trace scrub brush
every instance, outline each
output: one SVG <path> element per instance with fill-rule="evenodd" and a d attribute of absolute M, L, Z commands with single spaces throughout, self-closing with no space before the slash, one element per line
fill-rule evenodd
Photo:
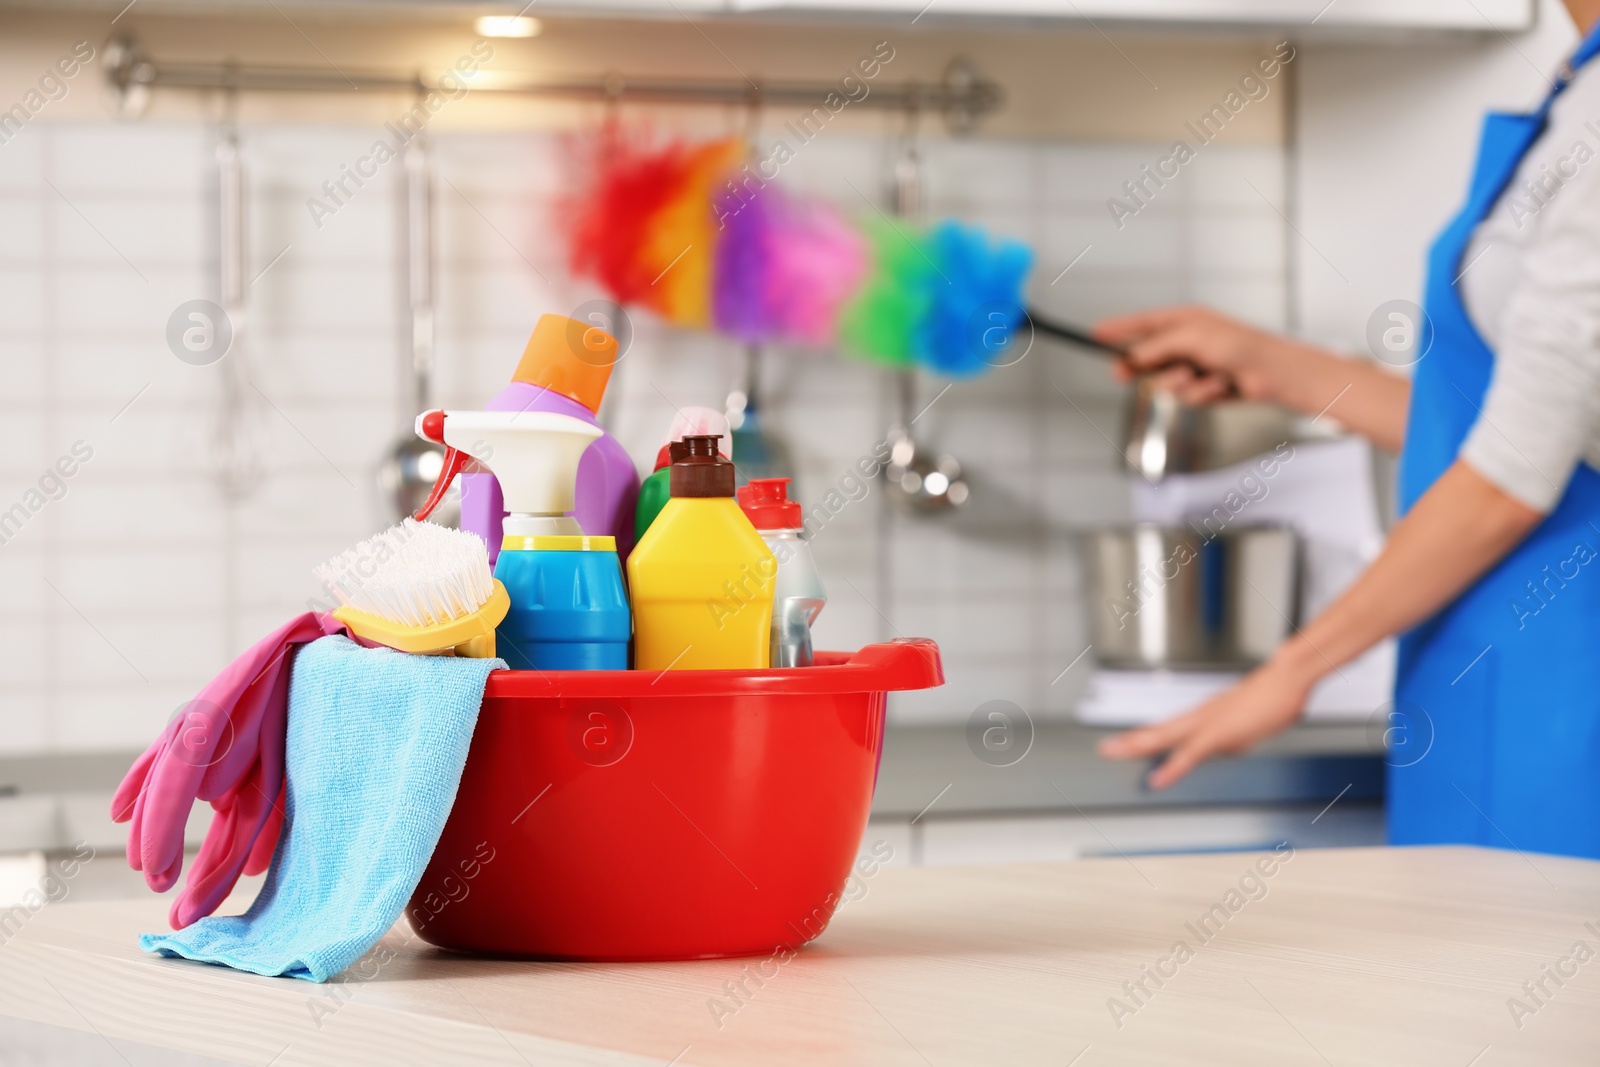
<path fill-rule="evenodd" d="M 419 654 L 451 653 L 468 658 L 495 657 L 495 629 L 509 611 L 510 599 L 503 584 L 492 577 L 484 544 L 474 534 L 408 518 L 316 568 L 313 574 L 341 605 L 332 614 L 359 637 L 405 652 Z"/>

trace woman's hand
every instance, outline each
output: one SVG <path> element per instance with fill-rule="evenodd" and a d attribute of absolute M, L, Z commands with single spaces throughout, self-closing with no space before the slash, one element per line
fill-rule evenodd
<path fill-rule="evenodd" d="M 1120 733 L 1101 742 L 1098 752 L 1108 759 L 1131 759 L 1170 754 L 1148 779 L 1154 788 L 1169 787 L 1205 759 L 1217 754 L 1237 754 L 1290 725 L 1298 716 L 1315 682 L 1387 636 L 1406 631 L 1444 607 L 1520 542 L 1541 522 L 1543 515 L 1500 489 L 1459 458 L 1424 494 L 1396 526 L 1379 556 L 1347 590 L 1241 683 L 1190 712 L 1164 723 Z"/>
<path fill-rule="evenodd" d="M 1261 330 L 1207 308 L 1183 305 L 1104 319 L 1093 328 L 1096 338 L 1126 351 L 1115 372 L 1124 380 L 1148 372 L 1158 390 L 1174 393 L 1186 404 L 1203 405 L 1232 396 L 1278 404 L 1301 414 L 1318 417 L 1325 414 L 1388 450 L 1398 451 L 1402 443 L 1409 398 L 1409 380 L 1367 360 L 1351 358 Z"/>
<path fill-rule="evenodd" d="M 1196 306 L 1178 306 L 1107 318 L 1094 325 L 1094 336 L 1127 352 L 1117 366 L 1118 375 L 1125 381 L 1140 373 L 1149 373 L 1157 389 L 1173 393 L 1186 404 L 1202 405 L 1236 394 L 1247 399 L 1282 402 L 1282 382 L 1294 374 L 1300 349 L 1293 343 L 1212 310 Z"/>
<path fill-rule="evenodd" d="M 1194 710 L 1162 723 L 1124 732 L 1103 740 L 1098 747 L 1099 755 L 1112 759 L 1139 759 L 1167 753 L 1167 758 L 1149 775 L 1149 784 L 1156 789 L 1166 789 L 1189 773 L 1198 764 L 1217 754 L 1239 754 L 1291 725 L 1300 715 L 1316 675 L 1287 666 L 1275 660 L 1250 673 L 1239 683 Z"/>

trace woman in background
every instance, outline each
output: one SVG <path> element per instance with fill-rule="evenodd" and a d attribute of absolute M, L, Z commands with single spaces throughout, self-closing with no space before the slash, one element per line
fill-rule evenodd
<path fill-rule="evenodd" d="M 1095 328 L 1101 339 L 1128 348 L 1127 362 L 1192 404 L 1209 403 L 1233 391 L 1309 414 L 1326 413 L 1385 448 L 1399 451 L 1402 516 L 1379 557 L 1343 595 L 1236 686 L 1183 716 L 1105 739 L 1100 753 L 1116 760 L 1166 755 L 1149 780 L 1166 788 L 1213 754 L 1241 752 L 1296 721 L 1315 682 L 1386 637 L 1403 632 L 1396 681 L 1396 705 L 1432 721 L 1432 746 L 1421 760 L 1389 769 L 1387 805 L 1391 844 L 1468 843 L 1600 858 L 1600 387 L 1600 148 L 1584 123 L 1600 113 L 1600 0 L 1567 0 L 1566 7 L 1586 36 L 1536 113 L 1487 116 L 1466 204 L 1431 247 L 1425 293 L 1433 341 L 1410 381 L 1379 368 L 1260 331 L 1201 308 L 1164 309 L 1110 319 Z"/>

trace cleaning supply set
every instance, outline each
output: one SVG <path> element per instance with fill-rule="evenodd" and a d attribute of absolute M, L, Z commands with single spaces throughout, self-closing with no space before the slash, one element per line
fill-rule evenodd
<path fill-rule="evenodd" d="M 796 947 L 820 933 L 849 876 L 875 787 L 887 692 L 943 684 L 937 647 L 923 639 L 870 646 L 852 655 L 813 651 L 810 631 L 825 597 L 786 479 L 754 481 L 737 494 L 724 416 L 707 408 L 682 411 L 669 431 L 664 475 L 642 502 L 632 462 L 593 417 L 616 356 L 616 340 L 570 319 L 542 317 L 510 387 L 484 411 L 427 411 L 417 417 L 418 436 L 446 446 L 444 469 L 420 512 L 315 570 L 339 606 L 332 614 L 307 613 L 274 632 L 225 669 L 134 765 L 114 798 L 113 817 L 131 823 L 128 860 L 160 892 L 174 885 L 183 864 L 184 825 L 195 800 L 209 800 L 217 814 L 169 918 L 176 933 L 145 936 L 145 949 L 262 973 L 325 981 L 362 957 L 404 912 L 424 941 L 464 951 L 599 960 L 704 958 Z M 209 919 L 242 874 L 268 870 L 267 881 L 245 915 Z M 424 522 L 458 475 L 467 477 L 461 532 Z M 459 871 L 474 870 L 471 896 L 459 897 Z"/>
<path fill-rule="evenodd" d="M 494 474 L 507 512 L 494 577 L 509 604 L 494 601 L 498 626 L 492 645 L 514 670 L 621 670 L 629 667 L 629 639 L 633 638 L 635 670 L 749 669 L 810 664 L 810 625 L 821 605 L 820 584 L 808 551 L 800 555 L 799 525 L 772 533 L 792 556 L 789 584 L 797 589 L 774 638 L 774 598 L 780 573 L 778 560 L 735 499 L 736 467 L 718 448 L 724 435 L 688 432 L 726 424 L 725 416 L 709 409 L 680 412 L 668 436 L 667 496 L 656 515 L 635 514 L 640 539 L 628 561 L 625 586 L 614 536 L 587 533 L 572 514 L 582 483 L 582 463 L 604 431 L 584 420 L 554 412 L 428 411 L 417 418 L 418 435 L 447 447 L 443 470 L 417 518 L 425 520 L 476 451 L 476 464 Z M 640 497 L 645 506 L 654 506 L 659 481 Z M 774 661 L 773 648 L 790 650 Z"/>

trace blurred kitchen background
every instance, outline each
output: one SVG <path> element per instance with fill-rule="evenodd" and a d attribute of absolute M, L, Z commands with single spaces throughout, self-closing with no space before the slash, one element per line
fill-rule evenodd
<path fill-rule="evenodd" d="M 516 37 L 484 36 L 477 17 L 516 15 L 516 6 L 391 2 L 324 4 L 125 1 L 0 5 L 0 110 L 22 100 L 80 40 L 95 50 L 80 72 L 0 142 L 0 510 L 12 506 L 79 440 L 93 453 L 0 548 L 0 853 L 100 848 L 108 887 L 123 835 L 105 816 L 110 789 L 165 721 L 243 647 L 318 596 L 311 567 L 391 521 L 378 470 L 415 415 L 405 164 L 387 164 L 336 212 L 315 221 L 306 206 L 414 103 L 405 91 L 238 92 L 109 85 L 112 61 L 166 63 L 436 75 L 486 39 L 494 76 L 834 83 L 885 40 L 895 52 L 871 87 L 940 86 L 956 63 L 1000 89 L 999 107 L 976 117 L 851 106 L 798 152 L 779 180 L 857 213 L 889 208 L 895 168 L 912 143 L 921 160 L 924 217 L 965 219 L 1035 247 L 1034 306 L 1072 322 L 1174 301 L 1197 302 L 1366 355 L 1369 319 L 1388 300 L 1418 299 L 1424 246 L 1456 202 L 1483 108 L 1532 104 L 1572 35 L 1556 4 L 1526 0 L 1067 2 L 569 2 L 535 5 Z M 874 829 L 903 862 L 948 863 L 1296 841 L 1340 845 L 1381 839 L 1383 656 L 1304 726 L 1250 758 L 1215 764 L 1161 798 L 1140 788 L 1140 768 L 1099 764 L 1083 715 L 1118 677 L 1097 664 L 1085 533 L 1135 519 L 1137 479 L 1119 454 L 1128 397 L 1100 359 L 1040 340 L 1020 363 L 959 383 L 918 375 L 916 436 L 959 460 L 971 497 L 960 511 L 924 517 L 893 508 L 884 482 L 852 483 L 854 465 L 903 418 L 897 376 L 833 352 L 768 348 L 757 378 L 768 430 L 788 446 L 800 501 L 849 500 L 813 539 L 831 598 L 816 631 L 820 647 L 846 649 L 904 634 L 936 637 L 950 678 L 945 688 L 894 698 Z M 666 135 L 779 137 L 803 108 L 558 100 L 481 89 L 448 103 L 427 125 L 432 190 L 433 406 L 477 408 L 506 383 L 535 320 L 600 295 L 568 272 L 556 224 L 572 139 L 614 115 Z M 722 406 L 748 367 L 740 345 L 638 316 L 602 417 L 644 466 L 678 405 Z M 242 311 L 229 357 L 204 368 L 175 359 L 165 337 L 169 315 L 186 300 L 222 298 L 218 150 L 232 124 L 243 181 Z M 1106 205 L 1287 37 L 1297 51 L 1277 78 L 1119 229 Z M 991 700 L 1015 705 L 1022 755 L 1006 764 L 971 747 L 969 722 Z M 1384 514 L 1385 462 L 1361 453 L 1366 508 Z M 1273 492 L 1314 502 L 1319 483 L 1291 490 L 1292 464 Z"/>

